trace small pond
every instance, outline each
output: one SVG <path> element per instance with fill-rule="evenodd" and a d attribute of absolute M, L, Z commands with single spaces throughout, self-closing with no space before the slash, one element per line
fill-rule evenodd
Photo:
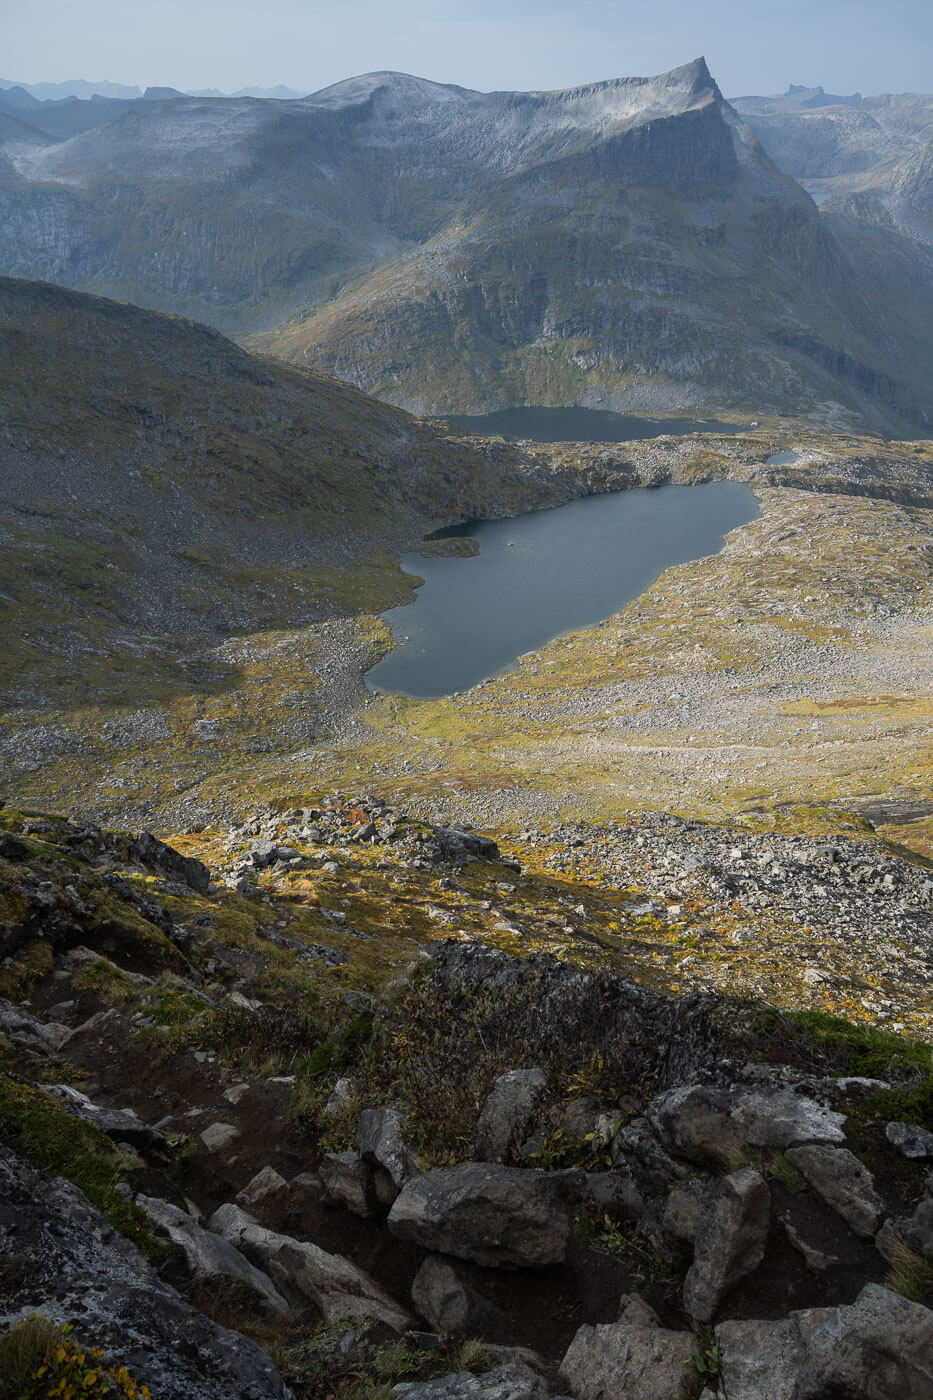
<path fill-rule="evenodd" d="M 727 480 L 703 485 L 639 489 L 582 498 L 559 507 L 504 520 L 474 522 L 443 533 L 474 537 L 480 552 L 472 557 L 440 557 L 409 553 L 402 557 L 403 568 L 425 579 L 414 603 L 383 614 L 399 644 L 366 677 L 371 688 L 381 693 L 399 693 L 418 698 L 434 698 L 460 691 L 511 667 L 522 653 L 539 647 L 566 631 L 597 623 L 642 593 L 667 567 L 718 552 L 726 533 L 758 516 L 757 500 L 747 486 Z"/>
<path fill-rule="evenodd" d="M 613 412 L 574 407 L 566 408 L 530 407 L 505 409 L 488 415 L 447 415 L 444 420 L 461 432 L 483 436 L 500 436 L 513 441 L 528 439 L 540 442 L 621 442 L 655 437 L 666 434 L 681 435 L 704 432 L 730 434 L 747 431 L 749 425 L 722 422 L 718 420 L 681 418 L 651 419 Z"/>

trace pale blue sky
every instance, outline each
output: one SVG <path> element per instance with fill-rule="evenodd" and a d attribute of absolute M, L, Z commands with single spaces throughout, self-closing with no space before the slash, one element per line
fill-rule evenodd
<path fill-rule="evenodd" d="M 0 0 L 0 78 L 30 82 L 83 78 L 184 88 L 284 84 L 308 92 L 349 76 L 378 69 L 394 69 L 482 90 L 556 88 L 607 78 L 663 72 L 703 54 L 726 95 L 780 92 L 792 81 L 842 93 L 933 90 L 933 0 L 584 0 L 327 0 L 9 0 Z"/>

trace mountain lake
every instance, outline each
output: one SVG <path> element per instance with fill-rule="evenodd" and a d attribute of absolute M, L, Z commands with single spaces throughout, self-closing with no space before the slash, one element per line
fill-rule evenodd
<path fill-rule="evenodd" d="M 718 552 L 727 532 L 757 517 L 757 501 L 749 487 L 728 480 L 701 485 L 635 489 L 585 497 L 564 505 L 507 519 L 471 522 L 439 532 L 439 537 L 470 537 L 478 542 L 480 552 L 468 557 L 430 556 L 412 552 L 402 556 L 403 569 L 424 579 L 413 603 L 383 614 L 399 644 L 367 674 L 367 684 L 378 693 L 399 693 L 415 698 L 436 698 L 461 691 L 512 667 L 518 657 L 568 631 L 600 622 L 639 595 L 668 567 Z"/>

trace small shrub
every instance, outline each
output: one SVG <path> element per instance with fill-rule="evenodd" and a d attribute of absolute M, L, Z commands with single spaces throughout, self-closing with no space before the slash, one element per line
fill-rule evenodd
<path fill-rule="evenodd" d="M 150 1400 L 149 1388 L 141 1384 L 121 1365 L 114 1366 L 106 1364 L 104 1348 L 85 1349 L 73 1339 L 70 1325 L 58 1327 L 47 1318 L 34 1316 L 20 1323 L 0 1341 L 0 1400 L 103 1400 L 103 1396 L 123 1397 L 127 1400 Z"/>

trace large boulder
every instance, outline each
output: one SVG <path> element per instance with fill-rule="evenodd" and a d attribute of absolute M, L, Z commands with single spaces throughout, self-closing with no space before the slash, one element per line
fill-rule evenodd
<path fill-rule="evenodd" d="M 6 1265 L 0 1313 L 0 1331 L 37 1312 L 59 1324 L 74 1323 L 77 1341 L 106 1349 L 107 1365 L 123 1365 L 160 1400 L 217 1400 L 221 1396 L 236 1396 L 238 1400 L 293 1400 L 269 1357 L 249 1340 L 215 1324 L 183 1300 L 175 1290 L 153 1276 L 132 1244 L 117 1234 L 78 1188 L 61 1179 L 51 1180 L 0 1145 L 0 1256 Z"/>
<path fill-rule="evenodd" d="M 496 1080 L 486 1100 L 478 1120 L 475 1143 L 475 1155 L 480 1161 L 500 1162 L 511 1149 L 516 1149 L 529 1134 L 535 1108 L 545 1090 L 546 1076 L 540 1068 L 507 1071 Z"/>
<path fill-rule="evenodd" d="M 838 1307 L 815 1326 L 806 1339 L 806 1356 L 796 1400 L 823 1400 L 827 1396 L 845 1396 L 847 1400 L 928 1400 L 933 1393 L 933 1312 L 877 1284 L 867 1284 L 852 1305 Z"/>
<path fill-rule="evenodd" d="M 404 1115 L 392 1108 L 365 1109 L 359 1116 L 357 1135 L 357 1150 L 363 1161 L 376 1169 L 375 1186 L 386 1205 L 390 1205 L 404 1184 L 419 1172 L 420 1166 L 417 1156 L 406 1144 Z"/>
<path fill-rule="evenodd" d="M 190 1271 L 196 1278 L 222 1274 L 242 1279 L 251 1284 L 263 1297 L 269 1310 L 278 1313 L 286 1311 L 289 1304 L 276 1289 L 267 1275 L 253 1266 L 235 1246 L 218 1234 L 204 1229 L 186 1212 L 166 1201 L 139 1194 L 135 1202 L 142 1208 L 159 1231 L 180 1247 L 184 1253 Z"/>
<path fill-rule="evenodd" d="M 722 1355 L 722 1373 L 723 1389 L 730 1400 L 796 1400 L 800 1368 L 805 1354 L 800 1328 L 795 1317 L 777 1321 L 737 1320 L 723 1322 L 716 1329 L 716 1339 Z"/>
<path fill-rule="evenodd" d="M 867 1168 L 849 1149 L 814 1145 L 788 1149 L 787 1159 L 803 1176 L 814 1191 L 835 1211 L 841 1216 L 855 1233 L 862 1237 L 873 1237 L 877 1231 L 883 1214 L 883 1204 L 876 1192 L 873 1177 Z"/>
<path fill-rule="evenodd" d="M 837 1145 L 845 1142 L 842 1126 L 846 1117 L 786 1088 L 770 1089 L 692 1085 L 670 1090 L 657 1098 L 648 1106 L 647 1117 L 663 1146 L 672 1155 L 713 1170 L 732 1165 L 738 1155 L 748 1147 L 784 1149 L 809 1142 Z"/>
<path fill-rule="evenodd" d="M 759 1172 L 751 1168 L 745 1168 L 723 1179 L 713 1200 L 696 1229 L 694 1260 L 684 1283 L 684 1304 L 689 1314 L 699 1323 L 709 1323 L 722 1297 L 733 1284 L 754 1270 L 763 1260 L 769 1225 L 770 1197 L 767 1184 Z"/>
<path fill-rule="evenodd" d="M 320 1310 L 326 1322 L 332 1322 L 347 1318 L 371 1318 L 398 1332 L 406 1331 L 412 1324 L 411 1316 L 366 1273 L 341 1256 L 330 1254 L 316 1246 L 264 1228 L 236 1205 L 230 1203 L 217 1208 L 209 1222 L 209 1228 L 227 1239 L 256 1263 L 285 1291 L 310 1299 Z"/>
<path fill-rule="evenodd" d="M 376 1195 L 373 1168 L 355 1152 L 328 1153 L 322 1157 L 319 1167 L 320 1178 L 329 1201 L 343 1206 L 352 1213 L 362 1218 L 373 1218 L 385 1213 L 385 1208 Z"/>
<path fill-rule="evenodd" d="M 571 1242 L 571 1192 L 566 1182 L 544 1171 L 475 1163 L 463 1163 L 456 1166 L 434 1169 L 408 1182 L 396 1200 L 388 1217 L 389 1229 L 396 1237 L 414 1241 L 429 1250 L 468 1259 L 488 1267 L 506 1266 L 535 1267 L 564 1261 Z"/>

